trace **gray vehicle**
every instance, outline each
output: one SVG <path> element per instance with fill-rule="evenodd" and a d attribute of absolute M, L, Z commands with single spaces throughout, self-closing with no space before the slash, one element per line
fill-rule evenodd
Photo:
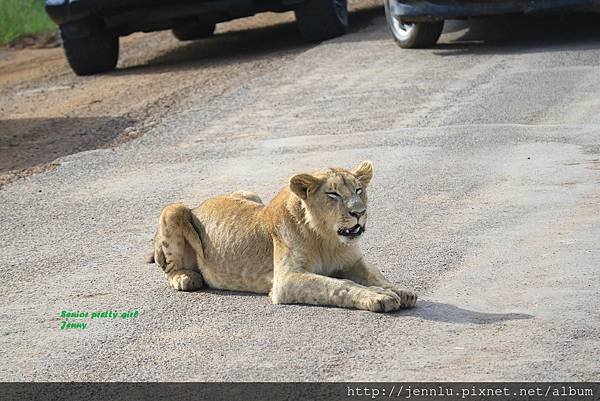
<path fill-rule="evenodd" d="M 348 23 L 347 0 L 45 0 L 45 7 L 48 14 L 59 27 L 65 53 L 69 63 L 74 72 L 79 75 L 88 75 L 112 70 L 116 67 L 119 51 L 119 37 L 140 31 L 146 32 L 170 29 L 179 40 L 192 40 L 207 37 L 213 34 L 217 23 L 269 11 L 277 12 L 294 11 L 299 29 L 303 37 L 308 41 L 317 42 L 344 34 L 347 30 Z"/>
<path fill-rule="evenodd" d="M 441 36 L 445 19 L 465 19 L 515 13 L 528 14 L 553 13 L 584 11 L 600 11 L 600 0 L 426 0 L 384 0 L 387 24 L 397 44 L 404 48 L 420 48 L 433 46 Z"/>

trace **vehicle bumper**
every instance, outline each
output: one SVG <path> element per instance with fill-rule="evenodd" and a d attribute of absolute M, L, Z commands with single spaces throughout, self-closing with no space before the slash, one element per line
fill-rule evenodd
<path fill-rule="evenodd" d="M 130 16 L 138 10 L 142 13 L 135 18 L 168 18 L 187 14 L 192 15 L 199 13 L 205 10 L 246 10 L 254 8 L 254 0 L 181 0 L 177 2 L 156 0 L 45 0 L 45 9 L 50 18 L 58 25 L 62 25 L 66 23 L 81 20 L 91 15 L 108 16 L 121 15 Z M 294 0 L 282 0 L 283 4 L 298 2 Z"/>
<path fill-rule="evenodd" d="M 392 15 L 402 18 L 407 21 L 421 21 L 447 19 L 456 19 L 516 13 L 530 13 L 547 12 L 555 10 L 587 10 L 600 8 L 600 0 L 484 0 L 432 0 L 428 1 L 420 0 L 389 0 Z"/>
<path fill-rule="evenodd" d="M 77 0 L 45 0 L 45 9 L 50 18 L 58 25 L 62 24 L 66 22 L 84 18 L 89 15 L 91 11 L 91 7 L 89 2 Z"/>
<path fill-rule="evenodd" d="M 160 1 L 152 0 L 45 0 L 45 8 L 48 15 L 56 24 L 60 25 L 69 22 L 83 19 L 95 12 L 99 12 L 104 9 L 108 9 L 118 7 L 123 9 L 128 8 L 141 7 L 160 4 Z"/>

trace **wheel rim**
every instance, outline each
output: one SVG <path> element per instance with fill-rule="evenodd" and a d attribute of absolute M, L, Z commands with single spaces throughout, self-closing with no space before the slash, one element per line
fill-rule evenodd
<path fill-rule="evenodd" d="M 389 27 L 396 38 L 401 41 L 407 40 L 410 37 L 411 33 L 415 26 L 414 23 L 404 22 L 398 16 L 394 15 L 390 2 L 390 0 L 386 0 L 385 5 L 387 6 Z"/>
<path fill-rule="evenodd" d="M 402 22 L 399 18 L 392 16 L 391 19 L 391 26 L 394 34 L 401 40 L 405 40 L 409 38 L 413 29 L 414 29 L 414 23 Z"/>
<path fill-rule="evenodd" d="M 346 23 L 348 17 L 347 6 L 347 0 L 333 0 L 333 3 L 336 15 L 341 22 Z"/>

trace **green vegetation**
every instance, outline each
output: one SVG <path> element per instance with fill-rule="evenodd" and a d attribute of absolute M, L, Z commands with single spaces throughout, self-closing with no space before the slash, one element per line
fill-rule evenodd
<path fill-rule="evenodd" d="M 0 44 L 5 44 L 17 37 L 26 34 L 53 31 L 56 27 L 46 14 L 43 6 L 44 0 L 0 0 Z"/>

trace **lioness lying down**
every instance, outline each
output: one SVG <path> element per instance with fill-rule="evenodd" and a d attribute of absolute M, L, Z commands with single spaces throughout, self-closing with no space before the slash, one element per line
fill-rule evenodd
<path fill-rule="evenodd" d="M 384 278 L 378 270 L 365 262 L 358 246 L 358 240 L 365 231 L 367 216 L 367 187 L 373 175 L 373 163 L 366 161 L 351 170 L 332 168 L 309 174 L 301 174 L 291 177 L 289 184 L 266 207 L 256 193 L 242 191 L 210 199 L 192 210 L 181 204 L 173 204 L 165 207 L 160 216 L 153 255 L 149 257 L 149 262 L 156 261 L 162 268 L 171 286 L 178 290 L 188 291 L 200 289 L 205 283 L 212 288 L 260 293 L 268 293 L 274 304 L 297 303 L 354 308 L 379 312 L 386 312 L 416 305 L 417 295 L 411 291 L 400 289 Z"/>

